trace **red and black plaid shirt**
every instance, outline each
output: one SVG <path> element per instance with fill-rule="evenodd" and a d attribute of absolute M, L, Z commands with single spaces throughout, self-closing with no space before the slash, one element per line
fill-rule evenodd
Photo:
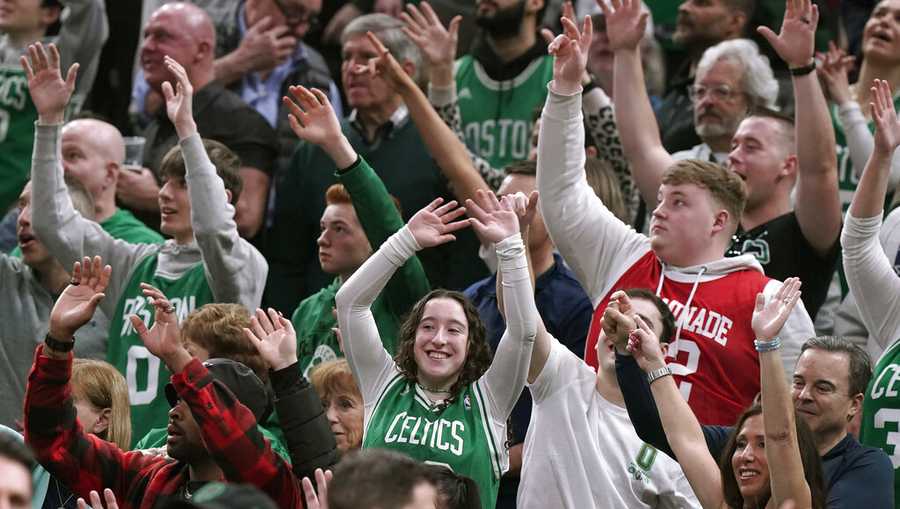
<path fill-rule="evenodd" d="M 147 456 L 139 452 L 125 452 L 113 444 L 83 431 L 77 420 L 69 383 L 71 373 L 72 355 L 62 361 L 42 355 L 44 346 L 40 345 L 36 350 L 34 364 L 29 374 L 25 402 L 25 437 L 42 465 L 76 494 L 87 499 L 90 491 L 111 488 L 116 495 L 121 509 L 149 509 L 171 498 L 181 497 L 188 478 L 188 464 L 171 459 Z M 265 492 L 284 509 L 303 508 L 299 487 L 288 465 L 273 452 L 258 430 L 254 416 L 223 384 L 214 380 L 205 367 L 195 359 L 180 373 L 172 376 L 171 380 L 179 395 L 189 407 L 211 455 L 223 471 L 226 481 L 251 484 Z"/>

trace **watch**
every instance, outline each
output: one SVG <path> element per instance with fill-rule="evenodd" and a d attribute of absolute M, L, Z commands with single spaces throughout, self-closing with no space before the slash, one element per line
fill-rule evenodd
<path fill-rule="evenodd" d="M 47 346 L 53 350 L 61 352 L 67 352 L 71 351 L 74 347 L 74 336 L 72 341 L 61 341 L 53 338 L 48 331 L 45 337 L 44 342 Z"/>
<path fill-rule="evenodd" d="M 647 373 L 648 384 L 651 384 L 655 381 L 666 376 L 672 375 L 672 373 L 668 366 L 663 366 L 663 367 L 653 370 Z"/>

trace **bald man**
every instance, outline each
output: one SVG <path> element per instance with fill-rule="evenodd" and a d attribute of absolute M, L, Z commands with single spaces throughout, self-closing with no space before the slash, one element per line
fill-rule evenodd
<path fill-rule="evenodd" d="M 194 90 L 193 115 L 201 136 L 222 142 L 240 157 L 242 164 L 240 171 L 244 184 L 236 210 L 236 220 L 240 234 L 245 238 L 255 238 L 263 223 L 268 192 L 278 148 L 275 132 L 266 120 L 239 97 L 215 80 L 214 60 L 216 35 L 212 21 L 204 11 L 192 4 L 177 2 L 163 5 L 152 14 L 144 29 L 144 37 L 140 52 L 140 65 L 150 89 L 161 94 L 162 83 L 175 80 L 163 63 L 165 55 L 171 56 L 185 68 Z M 148 224 L 157 226 L 159 219 L 157 198 L 160 184 L 158 172 L 163 155 L 179 141 L 173 127 L 166 115 L 165 108 L 160 108 L 144 133 L 147 140 L 144 156 L 144 170 L 140 172 L 121 172 L 118 198 Z"/>

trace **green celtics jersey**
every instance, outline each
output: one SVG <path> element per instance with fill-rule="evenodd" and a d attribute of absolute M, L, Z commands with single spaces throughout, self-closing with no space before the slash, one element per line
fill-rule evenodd
<path fill-rule="evenodd" d="M 128 318 L 133 314 L 139 316 L 148 327 L 152 326 L 155 314 L 153 306 L 142 293 L 139 283 L 146 282 L 161 290 L 169 299 L 175 309 L 179 322 L 183 321 L 191 311 L 213 301 L 212 293 L 206 280 L 202 263 L 198 263 L 176 279 L 169 279 L 155 273 L 159 257 L 152 255 L 141 260 L 135 268 L 124 290 L 111 319 L 108 341 L 107 360 L 125 375 L 129 390 L 132 424 L 132 435 L 136 441 L 153 429 L 166 426 L 169 406 L 164 394 L 164 388 L 171 375 L 161 360 L 148 351 Z"/>
<path fill-rule="evenodd" d="M 32 149 L 34 138 L 34 123 L 37 119 L 37 112 L 28 91 L 27 77 L 19 64 L 0 64 L 0 212 L 5 212 L 17 199 L 28 179 L 31 163 Z"/>
<path fill-rule="evenodd" d="M 479 487 L 482 507 L 489 509 L 495 506 L 500 477 L 502 473 L 501 449 L 504 445 L 500 436 L 505 428 L 493 429 L 491 424 L 497 421 L 489 412 L 485 396 L 478 382 L 469 385 L 446 407 L 433 405 L 419 386 L 397 374 L 388 383 L 376 402 L 366 426 L 362 448 L 381 448 L 395 450 L 421 461 L 445 466 L 458 473 L 472 478 Z"/>
<path fill-rule="evenodd" d="M 494 168 L 502 168 L 515 161 L 527 159 L 529 154 L 534 111 L 542 106 L 546 99 L 548 82 L 552 79 L 552 58 L 548 55 L 536 59 L 521 73 L 512 80 L 499 82 L 490 78 L 481 65 L 470 54 L 460 58 L 456 63 L 455 73 L 462 127 L 466 143 L 472 151 L 488 161 Z"/>
<path fill-rule="evenodd" d="M 842 127 L 839 122 L 839 109 L 837 105 L 832 105 L 831 110 L 831 115 L 836 138 L 836 144 L 838 167 L 839 191 L 843 213 L 848 209 L 855 191 L 859 183 L 859 178 L 856 173 L 861 174 L 863 169 L 859 168 L 857 173 L 854 167 L 851 158 L 845 135 Z M 869 120 L 868 125 L 870 132 L 874 133 L 875 127 L 874 120 Z M 900 93 L 894 99 L 894 104 L 896 108 L 900 108 Z"/>
<path fill-rule="evenodd" d="M 863 402 L 863 416 L 860 431 L 860 442 L 869 446 L 880 448 L 888 455 L 894 468 L 895 490 L 895 507 L 900 508 L 900 340 L 887 349 L 877 363 Z"/>

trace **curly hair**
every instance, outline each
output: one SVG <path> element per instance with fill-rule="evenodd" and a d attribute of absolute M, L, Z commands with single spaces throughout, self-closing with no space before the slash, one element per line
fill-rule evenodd
<path fill-rule="evenodd" d="M 451 387 L 448 402 L 455 398 L 464 387 L 480 378 L 490 366 L 492 359 L 491 349 L 487 340 L 486 329 L 474 305 L 461 292 L 438 289 L 430 292 L 416 303 L 400 327 L 398 338 L 398 347 L 394 359 L 401 373 L 407 380 L 417 382 L 418 367 L 416 363 L 414 351 L 416 338 L 416 332 L 424 314 L 425 305 L 433 299 L 448 298 L 457 301 L 462 307 L 466 318 L 468 329 L 466 358 L 457 380 Z"/>

